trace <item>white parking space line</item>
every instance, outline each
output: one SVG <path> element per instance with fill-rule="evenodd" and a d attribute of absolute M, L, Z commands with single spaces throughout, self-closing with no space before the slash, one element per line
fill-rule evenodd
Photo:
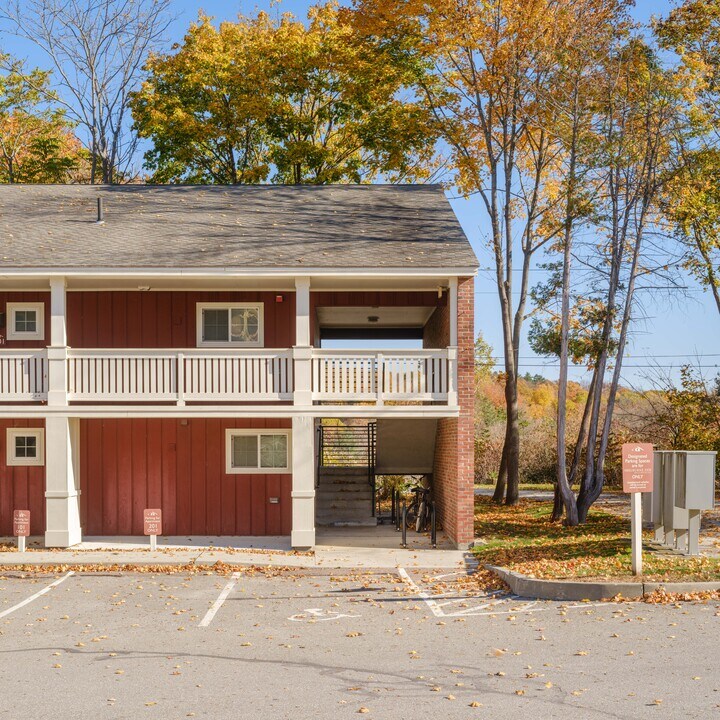
<path fill-rule="evenodd" d="M 338 620 L 344 618 L 359 618 L 361 615 L 348 614 L 321 608 L 308 608 L 302 613 L 298 613 L 291 616 L 287 619 L 294 622 L 308 622 L 312 623 L 333 620 Z"/>
<path fill-rule="evenodd" d="M 36 599 L 49 592 L 49 591 L 63 582 L 71 576 L 75 574 L 74 571 L 70 571 L 62 577 L 52 583 L 19 603 L 1 612 L 0 613 L 0 619 L 23 607 L 34 601 Z"/>
<path fill-rule="evenodd" d="M 436 617 L 450 617 L 504 615 L 511 615 L 541 612 L 553 609 L 553 606 L 542 605 L 536 600 L 527 600 L 514 595 L 505 595 L 500 591 L 491 591 L 487 595 L 458 597 L 450 598 L 446 595 L 431 595 L 423 591 L 407 572 L 404 568 L 398 567 L 398 574 L 414 593 L 425 602 Z M 585 609 L 597 607 L 605 607 L 618 603 L 608 602 L 582 602 L 571 604 L 565 604 L 558 606 L 564 609 Z M 435 576 L 432 580 L 447 577 L 451 574 Z M 467 607 L 471 601 L 481 601 L 481 603 Z M 495 609 L 503 606 L 511 608 L 506 610 Z M 456 606 L 453 611 L 452 605 Z"/>
<path fill-rule="evenodd" d="M 234 572 L 232 575 L 230 580 L 223 589 L 218 597 L 199 624 L 199 627 L 207 627 L 234 588 L 241 574 L 240 572 Z"/>
<path fill-rule="evenodd" d="M 437 617 L 442 617 L 446 615 L 437 602 L 429 595 L 423 591 L 421 589 L 412 579 L 404 568 L 398 566 L 398 574 L 402 579 L 411 589 L 415 593 L 422 599 L 423 599 L 433 613 Z"/>
<path fill-rule="evenodd" d="M 537 601 L 525 602 L 509 611 L 498 611 L 492 610 L 485 612 L 486 610 L 508 602 L 519 600 L 514 596 L 506 597 L 495 600 L 491 599 L 487 602 L 469 607 L 458 608 L 455 612 L 446 612 L 444 608 L 452 605 L 465 604 L 472 600 L 488 600 L 488 598 L 480 598 L 466 597 L 447 599 L 442 595 L 434 597 L 422 590 L 412 579 L 404 568 L 398 568 L 398 573 L 405 583 L 425 602 L 436 617 L 456 617 L 478 615 L 529 613 L 536 612 Z"/>

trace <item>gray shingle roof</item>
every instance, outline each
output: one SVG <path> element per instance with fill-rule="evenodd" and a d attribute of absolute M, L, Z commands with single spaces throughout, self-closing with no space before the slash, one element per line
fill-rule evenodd
<path fill-rule="evenodd" d="M 0 268 L 217 268 L 221 267 L 294 268 L 409 268 L 478 267 L 476 257 L 440 185 L 226 186 L 170 186 L 0 185 Z M 105 209 L 105 224 L 96 223 L 97 198 L 102 196 Z"/>

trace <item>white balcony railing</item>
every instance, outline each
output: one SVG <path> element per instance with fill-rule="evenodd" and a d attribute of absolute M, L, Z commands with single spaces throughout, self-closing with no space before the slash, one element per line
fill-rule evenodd
<path fill-rule="evenodd" d="M 313 399 L 324 401 L 374 401 L 380 403 L 386 401 L 447 401 L 452 385 L 452 374 L 454 367 L 447 350 L 389 351 L 360 351 L 314 350 L 312 360 L 312 385 Z"/>
<path fill-rule="evenodd" d="M 78 401 L 142 402 L 185 401 L 239 402 L 244 401 L 275 401 L 292 399 L 293 385 L 292 356 L 290 350 L 244 350 L 237 353 L 205 349 L 167 350 L 73 350 L 69 351 L 68 384 L 68 399 Z"/>
<path fill-rule="evenodd" d="M 4 401 L 22 401 L 42 400 L 46 398 L 48 389 L 47 359 L 46 350 L 8 351 L 2 350 L 0 354 L 0 398 Z"/>
<path fill-rule="evenodd" d="M 235 351 L 208 349 L 69 349 L 63 358 L 53 387 L 57 388 L 58 378 L 61 392 L 65 382 L 60 372 L 65 372 L 67 401 L 94 403 L 223 403 L 293 401 L 294 393 L 317 402 L 370 402 L 381 405 L 385 402 L 428 402 L 456 404 L 456 368 L 455 349 L 393 351 L 333 350 L 313 349 L 311 354 L 293 355 L 293 349 L 247 349 Z M 0 350 L 0 402 L 26 402 L 48 400 L 48 373 L 53 371 L 45 350 L 12 351 Z M 308 363 L 301 375 L 297 363 Z"/>

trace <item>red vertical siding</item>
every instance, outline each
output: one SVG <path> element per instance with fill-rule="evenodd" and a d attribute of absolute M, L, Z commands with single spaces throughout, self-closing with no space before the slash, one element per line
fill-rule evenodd
<path fill-rule="evenodd" d="M 0 536 L 11 536 L 13 529 L 13 511 L 18 509 L 31 511 L 31 535 L 43 535 L 45 528 L 45 466 L 7 466 L 7 429 L 12 427 L 31 428 L 45 427 L 43 420 L 10 420 L 2 419 L 0 423 Z"/>
<path fill-rule="evenodd" d="M 73 348 L 191 348 L 197 345 L 196 310 L 197 302 L 262 302 L 264 306 L 264 346 L 279 348 L 292 346 L 295 341 L 295 293 L 282 292 L 283 302 L 276 303 L 276 293 L 267 292 L 99 291 L 68 292 L 68 344 Z"/>
<path fill-rule="evenodd" d="M 0 313 L 5 313 L 6 321 L 6 326 L 0 329 L 0 346 L 10 349 L 37 348 L 43 348 L 50 344 L 50 292 L 10 292 L 0 291 Z M 7 309 L 7 304 L 11 302 L 44 302 L 44 340 L 7 340 L 7 335 L 10 319 Z"/>
<path fill-rule="evenodd" d="M 290 428 L 290 420 L 152 419 L 81 419 L 81 505 L 83 532 L 87 535 L 142 535 L 142 510 L 146 507 L 160 507 L 163 511 L 163 533 L 170 535 L 288 535 L 291 529 L 291 475 L 229 474 L 225 472 L 225 434 L 227 428 Z M 280 497 L 279 504 L 269 504 L 269 497 Z"/>

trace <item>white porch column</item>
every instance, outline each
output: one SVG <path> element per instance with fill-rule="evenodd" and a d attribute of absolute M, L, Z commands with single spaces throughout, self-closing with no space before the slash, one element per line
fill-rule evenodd
<path fill-rule="evenodd" d="M 296 288 L 296 342 L 293 348 L 294 368 L 294 405 L 312 405 L 312 351 L 310 335 L 310 277 L 297 277 L 295 282 Z"/>
<path fill-rule="evenodd" d="M 456 276 L 449 279 L 448 298 L 449 330 L 448 363 L 449 368 L 448 381 L 448 405 L 454 407 L 458 405 L 457 383 L 458 341 L 458 280 Z"/>
<path fill-rule="evenodd" d="M 82 537 L 79 500 L 80 483 L 79 470 L 79 418 L 55 417 L 46 417 L 45 428 L 46 527 L 45 542 L 46 547 L 68 547 L 79 543 Z"/>
<path fill-rule="evenodd" d="M 309 548 L 315 545 L 315 506 L 314 419 L 309 416 L 299 416 L 292 419 L 292 518 L 291 543 L 294 549 Z"/>
<path fill-rule="evenodd" d="M 66 288 L 65 277 L 50 279 L 50 298 L 51 330 L 50 343 L 47 350 L 48 360 L 48 406 L 67 406 L 67 362 L 68 356 L 66 314 Z"/>

